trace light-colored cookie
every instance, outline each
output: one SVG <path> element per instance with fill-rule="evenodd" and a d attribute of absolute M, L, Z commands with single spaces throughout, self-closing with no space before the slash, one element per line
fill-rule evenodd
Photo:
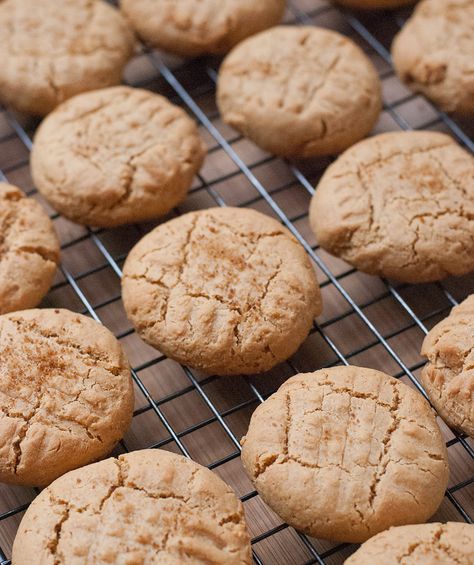
<path fill-rule="evenodd" d="M 245 38 L 280 23 L 287 0 L 121 0 L 122 11 L 138 34 L 143 40 L 158 48 L 185 57 L 194 57 L 204 54 L 224 54 Z"/>
<path fill-rule="evenodd" d="M 0 100 L 21 112 L 45 115 L 60 103 L 78 93 L 117 84 L 121 81 L 123 68 L 133 53 L 134 45 L 133 35 L 124 19 L 118 11 L 103 0 L 4 0 L 0 4 Z"/>
<path fill-rule="evenodd" d="M 435 523 L 403 526 L 392 528 L 375 536 L 366 542 L 350 557 L 345 561 L 345 565 L 413 565 L 471 565 L 474 561 L 474 525 L 465 523 L 449 522 L 445 524 Z"/>
<path fill-rule="evenodd" d="M 442 109 L 447 111 L 470 115 L 474 114 L 474 0 L 423 0 L 417 7 L 413 15 L 395 38 L 392 47 L 393 63 L 400 78 L 414 91 L 423 93 Z"/>
<path fill-rule="evenodd" d="M 0 481 L 13 484 L 43 486 L 70 470 L 98 459 L 108 454 L 123 434 L 131 421 L 133 406 L 133 392 L 129 366 L 119 343 L 107 329 L 89 318 L 66 310 L 43 309 L 7 314 L 0 317 Z"/>
<path fill-rule="evenodd" d="M 329 252 L 347 261 L 361 271 L 413 283 L 436 281 L 450 275 L 461 275 L 474 270 L 474 158 L 447 135 L 428 131 L 386 133 L 363 141 L 348 150 L 326 170 L 317 188 L 310 207 L 310 222 L 320 245 Z"/>
<path fill-rule="evenodd" d="M 378 118 L 381 107 L 381 87 L 375 68 L 365 54 L 349 39 L 333 31 L 309 26 L 281 26 L 261 33 L 242 42 L 226 57 L 219 71 L 217 102 L 224 121 L 264 149 L 274 154 L 292 157 L 307 157 L 338 153 L 362 138 L 371 130 Z"/>
<path fill-rule="evenodd" d="M 321 311 L 320 291 L 312 266 L 304 250 L 288 230 L 275 220 L 253 210 L 236 208 L 214 208 L 184 215 L 157 227 L 135 246 L 126 260 L 123 273 L 123 299 L 127 315 L 143 339 L 173 359 L 207 373 L 223 375 L 256 373 L 266 371 L 292 355 L 307 336 L 314 319 Z"/>
<path fill-rule="evenodd" d="M 409 5 L 414 4 L 416 0 L 333 0 L 335 3 L 352 8 L 361 9 L 391 9 Z"/>
<path fill-rule="evenodd" d="M 457 307 L 453 308 L 449 316 L 436 325 L 426 336 L 422 346 L 421 354 L 429 360 L 421 372 L 421 382 L 433 405 L 442 418 L 452 427 L 464 432 L 474 438 L 474 295 L 471 295 Z"/>
<path fill-rule="evenodd" d="M 211 471 L 184 457 L 160 450 L 142 450 L 112 458 L 69 473 L 54 482 L 35 499 L 27 511 L 20 525 L 13 549 L 13 564 L 20 565 L 39 563 L 43 565 L 81 565 L 92 562 L 99 564 L 142 564 L 150 565 L 213 564 L 250 565 L 252 561 L 249 536 L 247 532 L 242 505 L 230 487 Z"/>
<path fill-rule="evenodd" d="M 202 165 L 205 153 L 205 147 L 199 136 L 196 124 L 182 109 L 170 103 L 166 98 L 148 91 L 122 86 L 118 86 L 79 95 L 61 105 L 44 120 L 36 134 L 31 163 L 33 179 L 41 193 L 61 214 L 80 224 L 108 227 L 147 220 L 165 214 L 185 198 L 194 176 Z"/>
<path fill-rule="evenodd" d="M 27 198 L 19 188 L 5 183 L 0 183 L 0 314 L 37 306 L 49 290 L 53 281 L 59 260 L 60 252 L 59 243 L 52 222 L 38 202 L 33 199 Z"/>
<path fill-rule="evenodd" d="M 356 367 L 336 367 L 292 377 L 274 394 L 255 410 L 247 434 L 242 440 L 242 459 L 245 469 L 263 500 L 288 524 L 314 537 L 349 542 L 361 542 L 390 526 L 424 522 L 435 512 L 443 498 L 448 478 L 447 450 L 430 406 L 422 396 L 401 382 L 378 371 Z"/>

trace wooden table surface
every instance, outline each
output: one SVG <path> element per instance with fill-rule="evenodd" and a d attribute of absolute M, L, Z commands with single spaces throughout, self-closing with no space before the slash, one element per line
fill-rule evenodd
<path fill-rule="evenodd" d="M 309 228 L 307 211 L 313 188 L 330 160 L 316 159 L 302 163 L 290 163 L 265 153 L 221 123 L 215 104 L 215 74 L 220 61 L 213 57 L 185 63 L 158 53 L 139 53 L 128 66 L 126 82 L 164 94 L 187 109 L 201 124 L 201 132 L 209 147 L 209 156 L 186 201 L 171 215 L 222 204 L 248 206 L 275 216 L 282 212 L 312 249 L 315 268 L 322 287 L 324 310 L 310 336 L 292 359 L 266 374 L 250 378 L 210 378 L 185 369 L 144 344 L 132 330 L 126 318 L 120 298 L 120 269 L 130 248 L 157 223 L 106 230 L 88 230 L 55 215 L 33 188 L 28 165 L 30 142 L 38 122 L 0 109 L 0 175 L 41 201 L 52 216 L 62 243 L 62 268 L 55 285 L 43 303 L 43 307 L 64 307 L 96 316 L 119 337 L 136 372 L 136 409 L 133 423 L 116 453 L 155 446 L 181 453 L 184 448 L 195 461 L 209 466 L 242 496 L 257 557 L 265 564 L 342 563 L 355 547 L 307 538 L 288 527 L 259 499 L 242 469 L 237 442 L 246 431 L 249 419 L 257 404 L 294 373 L 344 363 L 380 369 L 412 385 L 424 363 L 419 353 L 425 332 L 449 313 L 451 306 L 474 291 L 473 275 L 434 284 L 414 286 L 393 284 L 358 272 L 319 249 Z M 412 95 L 395 77 L 387 56 L 392 37 L 411 10 L 363 14 L 343 11 L 322 0 L 290 0 L 286 22 L 309 23 L 337 30 L 353 38 L 373 60 L 383 81 L 385 108 L 373 133 L 408 128 L 441 130 L 461 136 L 472 134 L 467 123 L 454 122 L 438 113 L 423 97 Z M 472 440 L 457 437 L 440 421 L 448 446 L 451 473 L 449 491 L 433 520 L 462 520 L 474 517 L 474 469 Z M 26 505 L 35 497 L 35 489 L 0 486 L 0 547 L 4 564 L 10 558 L 13 539 Z"/>

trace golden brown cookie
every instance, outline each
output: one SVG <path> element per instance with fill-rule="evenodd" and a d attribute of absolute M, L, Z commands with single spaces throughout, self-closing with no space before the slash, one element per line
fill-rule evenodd
<path fill-rule="evenodd" d="M 310 207 L 310 221 L 319 243 L 323 248 L 364 272 L 413 283 L 418 283 L 439 280 L 449 275 L 461 275 L 474 270 L 474 158 L 447 135 L 429 131 L 393 132 L 379 135 L 361 142 L 348 150 L 326 170 L 317 188 Z"/>
<path fill-rule="evenodd" d="M 474 525 L 465 523 L 449 522 L 445 524 L 435 523 L 403 526 L 392 528 L 375 536 L 366 542 L 350 557 L 345 561 L 345 565 L 408 565 L 469 565 L 474 563 Z"/>
<path fill-rule="evenodd" d="M 194 0 L 121 0 L 121 9 L 139 36 L 145 41 L 158 48 L 185 57 L 194 57 L 205 54 L 224 54 L 245 38 L 279 23 L 284 13 L 286 0 Z"/>
<path fill-rule="evenodd" d="M 26 311 L 0 316 L 0 481 L 13 484 L 44 486 L 66 472 L 105 456 L 122 437 L 131 420 L 133 408 L 133 392 L 129 366 L 119 343 L 107 329 L 89 318 L 66 310 L 45 309 Z"/>
<path fill-rule="evenodd" d="M 268 152 L 289 157 L 308 157 L 338 153 L 362 138 L 371 130 L 378 118 L 381 107 L 381 88 L 377 73 L 369 59 L 350 39 L 330 30 L 311 26 L 281 26 L 261 33 L 240 43 L 224 60 L 219 73 L 217 100 L 223 120 Z"/>
<path fill-rule="evenodd" d="M 447 111 L 470 115 L 474 112 L 474 0 L 423 0 L 417 7 L 413 15 L 395 38 L 392 47 L 392 57 L 395 68 L 400 78 L 414 91 L 423 93 L 442 109 Z"/>
<path fill-rule="evenodd" d="M 124 265 L 122 290 L 124 305 L 128 316 L 143 339 L 171 358 L 207 373 L 223 375 L 259 373 L 268 370 L 294 353 L 307 336 L 314 319 L 321 311 L 320 291 L 313 268 L 303 248 L 280 222 L 253 210 L 237 208 L 213 208 L 184 215 L 159 226 L 146 236 L 133 248 Z"/>
<path fill-rule="evenodd" d="M 335 3 L 352 8 L 361 9 L 391 9 L 409 5 L 414 3 L 418 0 L 333 0 Z"/>
<path fill-rule="evenodd" d="M 448 478 L 447 450 L 430 406 L 422 396 L 399 381 L 381 372 L 359 367 L 336 367 L 292 377 L 274 394 L 255 410 L 247 434 L 242 440 L 242 462 L 249 476 L 263 500 L 288 524 L 314 537 L 347 542 L 361 542 L 390 526 L 424 522 L 435 512 L 443 498 Z"/>
<path fill-rule="evenodd" d="M 148 91 L 122 86 L 118 86 L 79 95 L 61 105 L 43 121 L 36 135 L 32 156 L 32 176 L 39 190 L 55 209 L 68 218 L 81 224 L 108 227 L 147 220 L 167 213 L 185 198 L 194 176 L 201 166 L 205 155 L 205 147 L 199 136 L 196 124 L 182 109 L 170 103 L 166 98 Z"/>
<path fill-rule="evenodd" d="M 53 281 L 59 261 L 60 251 L 58 239 L 51 221 L 38 202 L 33 199 L 27 198 L 21 190 L 14 186 L 0 182 L 0 314 L 37 306 L 49 290 Z"/>
<path fill-rule="evenodd" d="M 442 418 L 452 427 L 464 432 L 474 438 L 474 295 L 471 295 L 457 307 L 453 308 L 449 316 L 436 325 L 428 334 L 423 342 L 421 354 L 429 360 L 421 372 L 421 382 L 433 405 Z"/>
<path fill-rule="evenodd" d="M 21 112 L 45 115 L 60 103 L 78 93 L 117 84 L 121 81 L 123 68 L 133 53 L 134 38 L 125 20 L 117 10 L 102 0 L 3 0 L 0 4 L 0 100 Z"/>
<path fill-rule="evenodd" d="M 31 565 L 36 562 L 45 565 L 80 565 L 88 563 L 118 563 L 155 565 L 208 564 L 250 565 L 252 561 L 249 536 L 247 531 L 242 505 L 230 487 L 209 470 L 186 458 L 162 450 L 142 450 L 109 459 L 69 473 L 54 482 L 33 501 L 21 522 L 13 548 L 13 562 L 17 565 Z"/>

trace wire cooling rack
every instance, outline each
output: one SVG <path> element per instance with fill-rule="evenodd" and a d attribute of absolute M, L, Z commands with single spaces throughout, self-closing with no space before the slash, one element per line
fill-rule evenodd
<path fill-rule="evenodd" d="M 342 563 L 355 547 L 309 538 L 288 527 L 262 502 L 241 469 L 239 438 L 245 433 L 252 410 L 293 373 L 341 364 L 352 364 L 377 368 L 395 376 L 424 393 L 417 379 L 423 361 L 419 354 L 422 339 L 430 327 L 448 314 L 451 307 L 474 291 L 474 278 L 470 276 L 429 285 L 399 285 L 358 272 L 318 248 L 308 226 L 308 208 L 313 189 L 330 160 L 318 159 L 303 163 L 288 162 L 265 153 L 222 124 L 215 106 L 215 83 L 219 59 L 207 58 L 185 63 L 143 48 L 131 63 L 126 74 L 128 84 L 157 91 L 183 107 L 198 121 L 210 154 L 185 203 L 164 220 L 184 212 L 205 207 L 230 205 L 251 207 L 278 218 L 298 238 L 314 263 L 322 288 L 324 311 L 305 343 L 293 358 L 263 376 L 248 378 L 207 377 L 180 366 L 141 342 L 124 315 L 120 297 L 121 266 L 130 248 L 156 223 L 109 230 L 96 230 L 79 227 L 53 213 L 33 188 L 28 163 L 36 123 L 0 108 L 0 179 L 17 184 L 44 204 L 53 219 L 62 242 L 62 264 L 58 279 L 42 306 L 66 307 L 85 314 L 107 325 L 121 341 L 133 366 L 136 400 L 133 424 L 116 453 L 148 447 L 168 449 L 192 458 L 214 470 L 233 487 L 244 503 L 252 539 L 254 561 L 259 564 L 279 564 Z M 469 124 L 455 121 L 400 85 L 391 66 L 389 48 L 392 38 L 409 14 L 409 10 L 364 14 L 343 11 L 322 0 L 290 0 L 286 16 L 287 23 L 319 25 L 340 31 L 355 40 L 375 63 L 384 86 L 384 109 L 375 132 L 404 129 L 429 129 L 447 131 L 472 152 Z M 451 476 L 445 499 L 434 519 L 471 522 L 474 511 L 474 445 L 470 438 L 453 433 L 440 421 L 448 447 Z M 0 491 L 0 563 L 9 564 L 13 539 L 21 517 L 36 493 L 35 489 L 1 486 Z"/>

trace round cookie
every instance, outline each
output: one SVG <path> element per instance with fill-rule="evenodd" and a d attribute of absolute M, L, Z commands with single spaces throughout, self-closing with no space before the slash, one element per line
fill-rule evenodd
<path fill-rule="evenodd" d="M 224 121 L 268 152 L 283 156 L 304 158 L 339 153 L 369 133 L 377 120 L 381 109 L 381 88 L 377 72 L 368 58 L 350 39 L 330 30 L 309 26 L 281 26 L 261 33 L 242 42 L 226 57 L 219 71 L 217 102 Z"/>
<path fill-rule="evenodd" d="M 160 450 L 142 450 L 122 455 L 117 459 L 111 458 L 69 473 L 54 482 L 33 501 L 21 523 L 14 543 L 12 561 L 17 565 L 29 565 L 40 562 L 45 565 L 73 565 L 91 562 L 93 555 L 96 563 L 119 563 L 180 565 L 184 563 L 225 563 L 231 565 L 250 565 L 252 561 L 249 536 L 247 531 L 242 504 L 229 486 L 209 470 L 184 457 Z"/>
<path fill-rule="evenodd" d="M 118 11 L 103 0 L 6 0 L 0 1 L 0 100 L 21 112 L 45 115 L 60 103 L 78 93 L 117 84 L 121 81 L 123 68 L 134 52 L 134 38 L 125 20 Z"/>
<path fill-rule="evenodd" d="M 256 410 L 252 416 L 247 434 L 242 440 L 242 462 L 257 491 L 266 503 L 289 525 L 313 537 L 348 542 L 361 542 L 390 526 L 423 522 L 434 513 L 442 501 L 448 478 L 447 450 L 430 406 L 422 396 L 401 382 L 378 371 L 357 367 L 336 367 L 292 377 L 261 405 Z"/>
<path fill-rule="evenodd" d="M 325 171 L 310 205 L 310 223 L 319 243 L 323 248 L 364 272 L 412 283 L 435 281 L 450 275 L 461 275 L 474 270 L 474 158 L 446 135 L 429 131 L 395 132 L 379 135 L 361 142 L 348 150 Z"/>
<path fill-rule="evenodd" d="M 126 430 L 131 420 L 133 408 L 133 391 L 129 366 L 119 343 L 107 329 L 89 318 L 66 310 L 44 309 L 7 314 L 0 317 L 0 482 L 21 485 L 44 486 L 66 472 L 107 455 Z"/>
<path fill-rule="evenodd" d="M 122 295 L 127 315 L 143 339 L 171 358 L 209 374 L 228 375 L 264 372 L 292 355 L 306 338 L 315 318 L 321 311 L 321 296 L 314 271 L 303 248 L 285 227 L 274 219 L 252 210 L 237 208 L 213 208 L 184 215 L 159 226 L 141 240 L 132 250 L 125 263 L 123 272 Z"/>
<path fill-rule="evenodd" d="M 413 90 L 424 94 L 443 110 L 469 115 L 474 114 L 474 81 L 472 77 L 474 73 L 474 0 L 423 0 L 417 7 L 413 15 L 395 38 L 392 47 L 392 57 L 395 68 L 400 78 Z"/>
<path fill-rule="evenodd" d="M 352 8 L 361 9 L 391 9 L 409 5 L 414 4 L 416 0 L 333 0 L 335 3 Z"/>
<path fill-rule="evenodd" d="M 406 565 L 432 565 L 436 564 L 455 565 L 474 563 L 474 525 L 465 523 L 449 522 L 445 524 L 435 523 L 403 526 L 392 528 L 375 536 L 366 542 L 350 557 L 345 561 L 345 565 L 398 565 L 402 563 Z"/>
<path fill-rule="evenodd" d="M 56 210 L 68 218 L 81 224 L 108 227 L 147 220 L 165 214 L 184 199 L 204 159 L 205 147 L 199 136 L 196 124 L 182 109 L 170 103 L 166 98 L 148 91 L 122 86 L 118 86 L 79 95 L 61 105 L 44 120 L 36 134 L 31 161 L 33 178 L 38 189 Z"/>
<path fill-rule="evenodd" d="M 471 295 L 459 305 L 451 310 L 450 315 L 435 326 L 426 336 L 422 346 L 421 354 L 429 360 L 421 372 L 421 382 L 433 405 L 442 418 L 452 427 L 462 431 L 474 439 L 474 295 Z"/>
<path fill-rule="evenodd" d="M 228 52 L 231 48 L 247 37 L 277 24 L 281 21 L 285 8 L 286 0 L 209 0 L 121 0 L 122 11 L 138 34 L 143 40 L 158 48 L 185 57 L 195 57 L 205 54 L 220 54 Z"/>
<path fill-rule="evenodd" d="M 59 243 L 52 222 L 38 202 L 29 198 L 17 187 L 0 182 L 0 314 L 37 306 L 50 289 L 59 263 L 60 253 Z"/>

